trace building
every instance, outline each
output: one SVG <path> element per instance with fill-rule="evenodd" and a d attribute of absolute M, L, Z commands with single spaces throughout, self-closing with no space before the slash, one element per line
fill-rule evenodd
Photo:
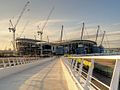
<path fill-rule="evenodd" d="M 53 54 L 52 53 L 52 49 L 50 48 L 52 48 L 50 44 L 50 43 L 43 41 L 31 39 L 25 38 L 17 38 L 16 41 L 16 48 L 19 55 L 23 55 L 36 56 L 41 55 L 45 56 Z"/>
<path fill-rule="evenodd" d="M 96 53 L 100 53 L 104 52 L 104 48 L 101 46 L 97 46 L 97 43 L 93 41 L 89 40 L 72 40 L 68 41 L 65 41 L 61 43 L 58 44 L 58 46 L 62 46 L 64 48 L 63 51 L 64 49 L 64 54 L 89 54 Z"/>
<path fill-rule="evenodd" d="M 71 54 L 89 54 L 98 53 L 102 53 L 104 52 L 104 48 L 101 46 L 97 46 L 97 43 L 93 41 L 89 40 L 74 40 L 59 42 L 55 42 L 49 43 L 45 41 L 36 40 L 32 39 L 22 38 L 17 38 L 16 41 L 16 48 L 18 52 L 19 55 L 26 55 L 33 56 L 38 55 L 36 56 L 40 55 L 47 56 L 56 55 Z"/>

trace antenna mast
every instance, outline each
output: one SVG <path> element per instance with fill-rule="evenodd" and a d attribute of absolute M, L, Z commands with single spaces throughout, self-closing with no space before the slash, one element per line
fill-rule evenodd
<path fill-rule="evenodd" d="M 81 35 L 81 41 L 83 38 L 84 28 L 85 26 L 84 21 L 83 24 Z"/>
<path fill-rule="evenodd" d="M 98 29 L 97 30 L 95 42 L 97 42 L 98 35 L 100 28 L 99 24 L 98 26 Z"/>
<path fill-rule="evenodd" d="M 62 42 L 63 36 L 63 24 L 62 26 L 61 33 L 60 42 Z"/>

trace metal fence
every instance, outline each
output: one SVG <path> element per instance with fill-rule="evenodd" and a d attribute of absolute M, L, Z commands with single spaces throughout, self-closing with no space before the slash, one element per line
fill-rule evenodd
<path fill-rule="evenodd" d="M 18 65 L 26 64 L 31 63 L 35 61 L 39 60 L 39 57 L 10 57 L 8 58 L 0 58 L 0 68 L 4 68 L 11 67 Z"/>
<path fill-rule="evenodd" d="M 119 84 L 120 68 L 120 56 L 114 56 L 111 58 L 116 60 L 115 66 L 113 72 L 112 78 L 110 84 L 110 86 L 107 85 L 97 79 L 98 78 L 93 77 L 93 72 L 95 61 L 95 60 L 97 57 L 98 56 L 93 57 L 95 56 L 88 56 L 90 57 L 84 56 L 81 57 L 71 57 L 67 59 L 67 63 L 69 66 L 73 74 L 76 78 L 82 87 L 83 90 L 119 90 L 118 88 Z M 89 67 L 87 72 L 83 69 L 84 65 L 83 63 L 85 59 L 89 59 L 91 61 L 91 65 Z M 109 56 L 106 56 L 107 58 L 101 56 L 98 58 L 104 59 L 102 58 L 106 59 L 109 59 Z M 82 59 L 81 60 L 81 62 L 80 63 L 76 61 L 76 58 Z"/>

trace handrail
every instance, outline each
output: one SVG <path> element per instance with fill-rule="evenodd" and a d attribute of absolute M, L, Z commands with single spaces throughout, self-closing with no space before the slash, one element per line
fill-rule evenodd
<path fill-rule="evenodd" d="M 68 60 L 69 66 L 73 67 L 71 68 L 74 74 L 76 78 L 77 75 L 77 77 L 78 79 L 78 77 L 81 78 L 84 77 L 83 80 L 84 79 L 85 80 L 84 86 L 84 88 L 83 86 L 84 90 L 90 90 L 90 87 L 93 87 L 97 89 L 97 90 L 101 90 L 100 88 L 93 83 L 91 79 L 93 79 L 98 82 L 98 83 L 102 85 L 110 90 L 118 90 L 119 83 L 120 69 L 120 55 L 113 55 L 115 56 L 111 55 L 113 56 L 86 56 L 72 57 L 68 57 Z M 107 85 L 100 81 L 96 78 L 92 76 L 93 71 L 94 67 L 94 63 L 95 59 L 100 59 L 109 60 L 107 59 L 112 60 L 110 59 L 114 60 L 112 59 L 116 60 L 115 66 L 113 72 L 112 79 L 109 87 L 108 85 Z M 88 59 L 92 62 L 91 65 L 88 70 L 88 73 L 87 73 L 82 70 L 83 69 L 83 65 L 80 70 L 80 68 L 78 68 L 77 64 L 78 66 L 78 62 L 75 60 L 78 59 L 78 58 L 82 60 L 79 67 L 83 64 L 84 59 Z M 86 81 L 84 78 L 85 78 L 85 76 L 83 75 L 82 74 L 82 73 L 86 74 L 87 78 L 86 77 Z M 81 82 L 80 79 L 79 82 Z M 77 74 L 76 76 L 75 74 Z"/>
<path fill-rule="evenodd" d="M 6 68 L 15 66 L 24 64 L 31 63 L 35 61 L 39 60 L 39 57 L 12 57 L 8 58 L 0 58 L 0 68 Z"/>

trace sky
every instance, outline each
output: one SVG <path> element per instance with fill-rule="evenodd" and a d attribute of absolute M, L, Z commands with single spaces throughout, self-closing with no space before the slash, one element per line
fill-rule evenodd
<path fill-rule="evenodd" d="M 39 24 L 40 28 L 42 28 L 47 18 L 49 13 L 53 7 L 55 7 L 51 15 L 45 28 L 44 27 L 43 39 L 46 40 L 48 35 L 50 41 L 59 41 L 60 39 L 60 34 L 61 26 L 64 25 L 64 30 L 63 39 L 65 40 L 76 39 L 80 39 L 82 25 L 83 21 L 85 24 L 84 39 L 95 40 L 95 36 L 98 24 L 99 26 L 100 24 L 100 31 L 98 41 L 98 46 L 100 43 L 101 39 L 101 35 L 105 30 L 106 32 L 105 38 L 103 44 L 106 48 L 111 47 L 120 47 L 120 9 L 119 11 L 120 5 L 120 0 L 29 0 L 30 2 L 29 6 L 26 8 L 30 10 L 29 11 L 27 10 L 25 11 L 16 28 L 16 38 L 22 36 L 20 37 L 30 38 L 34 39 L 35 37 L 39 40 L 39 36 L 37 34 L 38 29 L 37 27 Z M 28 0 L 0 0 L 0 49 L 3 49 L 1 50 L 12 48 L 12 32 L 9 32 L 8 28 L 10 27 L 9 20 L 11 19 L 14 25 L 15 25 L 16 22 L 25 4 Z"/>

